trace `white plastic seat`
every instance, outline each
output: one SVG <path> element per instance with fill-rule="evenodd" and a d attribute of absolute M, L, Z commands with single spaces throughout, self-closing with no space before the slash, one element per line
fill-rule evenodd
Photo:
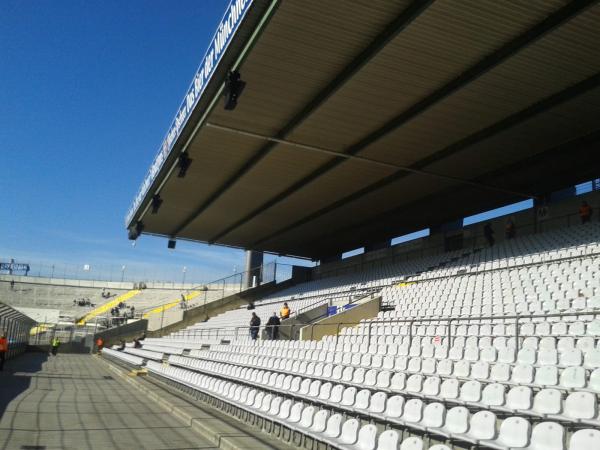
<path fill-rule="evenodd" d="M 584 366 L 588 368 L 592 368 L 592 369 L 600 367 L 600 349 L 595 348 L 589 350 L 585 353 L 584 360 Z"/>
<path fill-rule="evenodd" d="M 423 418 L 421 424 L 423 427 L 430 428 L 439 428 L 444 425 L 446 410 L 445 406 L 442 403 L 434 402 L 426 405 L 423 411 Z"/>
<path fill-rule="evenodd" d="M 385 389 L 390 387 L 391 379 L 391 372 L 386 370 L 384 370 L 379 372 L 377 376 L 376 387 Z"/>
<path fill-rule="evenodd" d="M 416 437 L 410 437 L 404 440 L 403 440 L 400 446 L 400 450 L 423 450 L 425 449 L 423 441 L 420 438 Z"/>
<path fill-rule="evenodd" d="M 370 397 L 369 413 L 373 414 L 381 414 L 385 411 L 387 398 L 387 394 L 384 392 L 377 392 Z"/>
<path fill-rule="evenodd" d="M 459 397 L 461 401 L 468 402 L 479 402 L 481 398 L 481 383 L 474 380 L 464 382 L 460 388 L 460 395 Z"/>
<path fill-rule="evenodd" d="M 314 416 L 312 425 L 309 430 L 316 433 L 324 433 L 327 426 L 327 422 L 329 417 L 329 411 L 325 410 L 319 410 Z"/>
<path fill-rule="evenodd" d="M 521 417 L 508 417 L 501 422 L 498 438 L 494 442 L 494 444 L 513 449 L 516 448 L 523 448 L 527 446 L 531 431 L 531 425 L 528 421 Z"/>
<path fill-rule="evenodd" d="M 493 440 L 496 435 L 496 416 L 492 412 L 486 411 L 479 411 L 471 416 L 469 435 L 470 436 L 478 440 Z"/>
<path fill-rule="evenodd" d="M 417 423 L 421 421 L 423 417 L 423 402 L 419 399 L 410 399 L 405 403 L 403 413 L 401 419 L 406 422 Z"/>
<path fill-rule="evenodd" d="M 562 394 L 556 389 L 542 389 L 534 396 L 532 410 L 540 414 L 545 415 L 551 414 L 553 415 L 561 413 L 562 403 Z"/>
<path fill-rule="evenodd" d="M 440 389 L 440 397 L 446 399 L 454 399 L 458 398 L 459 392 L 459 382 L 455 379 L 447 379 L 442 382 Z"/>
<path fill-rule="evenodd" d="M 377 444 L 377 450 L 397 450 L 400 438 L 400 436 L 398 432 L 394 430 L 384 430 L 379 436 Z"/>
<path fill-rule="evenodd" d="M 600 368 L 592 371 L 589 378 L 588 389 L 589 389 L 596 392 L 600 392 Z"/>
<path fill-rule="evenodd" d="M 470 415 L 469 410 L 464 407 L 458 406 L 451 409 L 447 411 L 446 418 L 444 426 L 441 430 L 449 435 L 464 434 L 468 433 L 469 427 L 469 423 Z"/>
<path fill-rule="evenodd" d="M 375 450 L 377 441 L 377 426 L 373 424 L 367 424 L 360 428 L 358 433 L 358 437 L 356 443 L 353 447 L 353 449 L 360 450 Z"/>
<path fill-rule="evenodd" d="M 566 397 L 563 414 L 568 417 L 574 419 L 592 419 L 596 417 L 597 413 L 597 406 L 596 395 L 589 392 L 573 392 Z"/>
<path fill-rule="evenodd" d="M 505 382 L 510 379 L 511 367 L 509 364 L 503 363 L 499 363 L 492 366 L 490 373 L 490 380 L 498 382 Z"/>
<path fill-rule="evenodd" d="M 536 363 L 536 350 L 531 348 L 523 348 L 518 352 L 517 357 L 517 363 L 519 364 L 532 365 Z"/>
<path fill-rule="evenodd" d="M 560 424 L 552 422 L 542 422 L 533 427 L 531 435 L 530 443 L 526 450 L 565 450 L 565 435 L 563 427 Z"/>
<path fill-rule="evenodd" d="M 558 354 L 557 350 L 553 349 L 540 349 L 538 352 L 538 362 L 537 360 L 538 365 L 545 366 L 553 365 L 555 366 L 558 362 Z"/>
<path fill-rule="evenodd" d="M 289 417 L 285 420 L 290 423 L 297 423 L 301 420 L 302 416 L 302 413 L 304 409 L 304 405 L 300 402 L 298 402 L 293 405 L 290 411 Z"/>
<path fill-rule="evenodd" d="M 550 365 L 549 366 L 537 367 L 535 375 L 535 384 L 542 386 L 556 386 L 558 383 L 558 367 Z"/>
<path fill-rule="evenodd" d="M 404 397 L 399 395 L 395 395 L 387 399 L 386 410 L 385 408 L 384 417 L 393 418 L 398 418 L 403 415 L 404 403 Z"/>
<path fill-rule="evenodd" d="M 501 406 L 505 404 L 505 393 L 506 389 L 505 385 L 497 383 L 493 383 L 485 386 L 481 394 L 481 403 L 490 406 Z"/>
<path fill-rule="evenodd" d="M 529 410 L 532 408 L 533 394 L 531 388 L 523 386 L 515 386 L 507 393 L 506 397 L 505 408 L 512 410 Z"/>
<path fill-rule="evenodd" d="M 421 393 L 424 395 L 433 396 L 438 396 L 440 391 L 440 387 L 441 379 L 436 376 L 431 376 L 426 378 L 423 384 Z"/>
<path fill-rule="evenodd" d="M 345 389 L 344 385 L 339 384 L 332 387 L 330 393 L 328 401 L 331 403 L 341 403 L 343 394 Z"/>
<path fill-rule="evenodd" d="M 327 421 L 326 429 L 323 433 L 323 435 L 329 438 L 339 438 L 341 431 L 341 425 L 343 420 L 343 416 L 337 413 L 332 415 L 331 415 Z"/>
<path fill-rule="evenodd" d="M 581 350 L 578 349 L 574 349 L 569 351 L 563 352 L 560 355 L 560 366 L 581 366 L 583 363 L 583 356 Z"/>
<path fill-rule="evenodd" d="M 394 391 L 402 391 L 405 389 L 406 383 L 406 374 L 401 372 L 396 372 L 392 377 L 390 383 L 390 388 Z"/>
<path fill-rule="evenodd" d="M 584 367 L 578 366 L 567 367 L 567 368 L 563 370 L 560 376 L 560 386 L 567 388 L 581 388 L 585 387 L 586 376 Z"/>
<path fill-rule="evenodd" d="M 343 445 L 352 445 L 356 443 L 358 439 L 358 431 L 359 423 L 357 419 L 349 419 L 343 423 L 338 441 L 340 443 Z"/>
<path fill-rule="evenodd" d="M 569 450 L 590 450 L 598 447 L 598 443 L 600 442 L 600 430 L 596 429 L 582 429 L 584 430 L 579 430 L 572 434 L 570 441 Z"/>
<path fill-rule="evenodd" d="M 279 411 L 277 417 L 282 420 L 286 420 L 289 417 L 291 408 L 292 408 L 292 401 L 291 399 L 287 399 L 280 404 Z"/>
<path fill-rule="evenodd" d="M 306 429 L 310 428 L 313 424 L 314 416 L 315 418 L 316 408 L 313 406 L 308 406 L 302 410 L 300 421 L 299 420 L 298 426 Z"/>
<path fill-rule="evenodd" d="M 511 381 L 518 384 L 530 384 L 533 382 L 534 374 L 534 370 L 533 366 L 529 365 L 515 365 L 512 370 Z"/>

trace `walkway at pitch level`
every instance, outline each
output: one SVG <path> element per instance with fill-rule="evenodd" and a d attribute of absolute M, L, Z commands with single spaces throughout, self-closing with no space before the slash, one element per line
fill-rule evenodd
<path fill-rule="evenodd" d="M 203 439 L 186 425 L 152 400 L 146 398 L 94 357 L 87 355 L 59 354 L 56 358 L 40 353 L 28 353 L 6 363 L 4 371 L 0 373 L 0 449 L 141 449 L 214 449 L 214 445 Z"/>

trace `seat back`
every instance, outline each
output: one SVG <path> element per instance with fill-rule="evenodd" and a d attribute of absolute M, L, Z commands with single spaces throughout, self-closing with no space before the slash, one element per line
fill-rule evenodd
<path fill-rule="evenodd" d="M 521 417 L 508 417 L 502 421 L 500 428 L 498 440 L 500 444 L 510 447 L 521 448 L 527 445 L 531 431 L 531 425 L 528 421 Z"/>
<path fill-rule="evenodd" d="M 377 445 L 377 450 L 397 450 L 400 437 L 398 432 L 394 430 L 385 430 L 380 434 Z"/>
<path fill-rule="evenodd" d="M 347 445 L 351 445 L 356 443 L 358 438 L 358 431 L 359 423 L 357 419 L 350 419 L 343 423 L 340 434 L 339 441 L 343 444 Z"/>
<path fill-rule="evenodd" d="M 363 426 L 360 430 L 358 434 L 358 438 L 356 444 L 356 448 L 359 450 L 375 450 L 377 441 L 377 426 L 373 424 L 368 424 Z"/>

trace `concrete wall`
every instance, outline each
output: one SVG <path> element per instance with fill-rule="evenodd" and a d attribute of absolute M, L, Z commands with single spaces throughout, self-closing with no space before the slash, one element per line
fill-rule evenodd
<path fill-rule="evenodd" d="M 326 316 L 328 305 L 324 304 L 289 319 L 283 320 L 279 329 L 279 335 L 281 339 L 297 339 L 299 333 L 302 327 L 322 317 Z M 264 331 L 263 339 L 266 339 L 266 330 L 262 330 Z"/>
<path fill-rule="evenodd" d="M 345 311 L 318 321 L 301 329 L 300 334 L 300 340 L 320 340 L 326 335 L 334 336 L 338 334 L 342 329 L 354 327 L 362 320 L 376 317 L 380 310 L 381 302 L 381 296 L 365 301 Z M 352 324 L 343 326 L 340 324 Z"/>
<path fill-rule="evenodd" d="M 105 343 L 105 347 L 109 347 L 120 342 L 121 339 L 129 342 L 145 333 L 147 329 L 148 321 L 144 319 L 136 321 L 117 327 L 105 330 L 95 334 L 94 337 L 94 344 L 97 337 L 102 337 Z"/>
<path fill-rule="evenodd" d="M 44 285 L 63 286 L 105 289 L 133 290 L 135 282 L 118 282 L 112 281 L 90 280 L 39 277 L 33 276 L 14 275 L 0 274 L 0 281 L 9 282 L 13 280 L 17 283 L 24 283 Z M 146 282 L 146 289 L 161 289 L 178 291 L 185 290 L 190 290 L 198 287 L 197 283 L 184 283 Z"/>
<path fill-rule="evenodd" d="M 184 317 L 184 310 L 179 307 L 180 306 L 177 306 L 149 315 L 148 319 L 148 331 L 155 331 L 181 321 Z"/>

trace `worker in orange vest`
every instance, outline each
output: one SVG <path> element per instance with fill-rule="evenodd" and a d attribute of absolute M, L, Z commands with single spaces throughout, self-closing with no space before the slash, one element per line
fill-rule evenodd
<path fill-rule="evenodd" d="M 4 333 L 0 337 L 0 371 L 2 371 L 6 357 L 6 353 L 8 352 L 8 341 Z"/>
<path fill-rule="evenodd" d="M 101 353 L 104 343 L 103 339 L 100 337 L 96 340 L 96 344 L 98 353 Z"/>
<path fill-rule="evenodd" d="M 282 320 L 285 319 L 289 318 L 290 314 L 290 309 L 287 303 L 284 303 L 283 306 L 280 311 L 280 316 Z"/>

